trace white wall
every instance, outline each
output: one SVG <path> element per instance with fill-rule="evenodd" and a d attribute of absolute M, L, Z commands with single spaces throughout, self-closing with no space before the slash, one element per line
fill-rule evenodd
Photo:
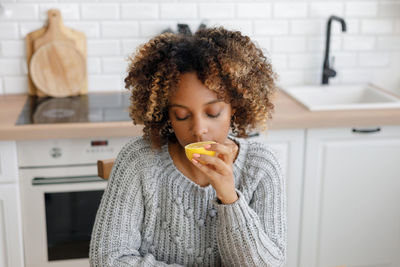
<path fill-rule="evenodd" d="M 197 28 L 201 21 L 205 20 L 207 25 L 223 25 L 228 28 L 241 30 L 259 43 L 267 52 L 280 77 L 280 85 L 305 84 L 320 84 L 325 36 L 326 19 L 331 13 L 344 17 L 348 25 L 348 32 L 341 34 L 339 24 L 334 22 L 331 55 L 335 56 L 335 67 L 339 75 L 330 81 L 334 83 L 361 83 L 371 81 L 388 89 L 400 92 L 400 1 L 366 0 L 309 0 L 297 1 L 277 0 L 273 1 L 241 0 L 195 0 L 187 1 L 155 0 L 151 1 L 139 0 L 134 1 L 90 0 L 83 1 L 73 0 L 0 0 L 3 9 L 0 13 L 0 94 L 27 93 L 27 89 L 24 38 L 26 34 L 43 26 L 46 19 L 46 10 L 50 8 L 60 8 L 66 26 L 85 32 L 88 39 L 88 55 L 89 91 L 114 90 L 124 90 L 123 81 L 127 56 L 133 52 L 136 46 L 169 26 L 175 29 L 178 22 L 191 24 L 192 30 Z"/>

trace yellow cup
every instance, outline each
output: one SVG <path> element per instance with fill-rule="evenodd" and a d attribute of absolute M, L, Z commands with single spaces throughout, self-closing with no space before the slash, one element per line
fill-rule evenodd
<path fill-rule="evenodd" d="M 207 144 L 214 144 L 217 142 L 211 141 L 206 141 L 202 142 L 198 142 L 189 144 L 185 146 L 185 153 L 188 159 L 191 161 L 193 157 L 193 154 L 197 153 L 198 154 L 202 154 L 206 155 L 215 156 L 215 151 L 210 151 L 205 149 L 204 146 Z"/>

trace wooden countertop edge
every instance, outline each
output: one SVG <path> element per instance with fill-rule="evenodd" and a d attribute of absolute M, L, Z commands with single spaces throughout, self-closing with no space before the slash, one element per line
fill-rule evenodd
<path fill-rule="evenodd" d="M 14 125 L 25 102 L 27 95 L 5 95 L 0 97 L 0 105 L 2 108 L 0 111 L 0 140 L 56 139 L 71 138 L 79 138 L 133 136 L 142 135 L 142 125 L 134 125 L 132 121 L 114 122 L 78 123 L 41 124 L 29 125 Z M 400 125 L 400 109 L 359 110 L 347 111 L 310 111 L 284 92 L 280 91 L 275 101 L 276 109 L 268 125 L 269 130 L 291 129 L 349 127 L 375 127 L 387 125 Z"/>
<path fill-rule="evenodd" d="M 104 137 L 133 136 L 142 135 L 142 130 L 143 126 L 133 125 L 132 121 L 124 121 L 122 122 L 107 122 L 85 123 L 65 123 L 53 124 L 21 125 L 9 127 L 0 127 L 0 140 L 11 140 L 54 139 L 73 138 Z"/>
<path fill-rule="evenodd" d="M 134 125 L 131 121 L 125 122 L 83 123 L 44 124 L 40 125 L 26 125 L 7 127 L 0 127 L 0 140 L 30 140 L 49 139 L 84 138 L 107 137 L 115 137 L 138 136 L 143 134 L 142 130 L 144 126 L 138 125 Z M 284 130 L 293 129 L 316 128 L 354 127 L 359 128 L 364 128 L 379 127 L 385 125 L 400 125 L 400 116 L 397 120 L 381 118 L 375 118 L 379 123 L 375 122 L 375 120 L 371 121 L 371 118 L 366 119 L 360 118 L 355 122 L 357 118 L 353 117 L 342 118 L 339 124 L 337 120 L 340 118 L 331 118 L 327 120 L 315 122 L 315 119 L 305 117 L 302 119 L 295 117 L 291 118 L 281 119 L 278 118 L 271 120 L 268 126 L 267 130 Z"/>

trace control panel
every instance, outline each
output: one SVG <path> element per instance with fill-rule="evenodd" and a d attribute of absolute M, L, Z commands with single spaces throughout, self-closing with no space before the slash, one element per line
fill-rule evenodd
<path fill-rule="evenodd" d="M 18 153 L 19 167 L 50 166 L 79 165 L 96 164 L 97 160 L 104 159 L 115 158 L 121 149 L 131 138 L 129 137 L 113 137 L 111 138 L 76 139 L 35 140 L 23 141 L 17 142 L 17 149 Z"/>

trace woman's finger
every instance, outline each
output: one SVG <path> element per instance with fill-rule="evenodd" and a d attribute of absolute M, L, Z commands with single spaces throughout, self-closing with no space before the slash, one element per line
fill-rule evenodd
<path fill-rule="evenodd" d="M 204 165 L 205 164 L 200 163 L 198 159 L 193 158 L 192 161 L 193 164 L 209 178 L 211 184 L 214 186 L 215 184 L 221 176 L 217 171 L 212 169 L 208 166 Z"/>
<path fill-rule="evenodd" d="M 220 158 L 226 163 L 232 163 L 234 158 L 234 151 L 233 146 L 232 146 L 228 144 L 208 144 L 210 145 L 206 145 L 205 148 L 207 150 L 214 151 L 217 153 L 216 157 Z"/>
<path fill-rule="evenodd" d="M 207 155 L 199 154 L 193 154 L 193 158 L 207 166 L 206 167 L 210 168 L 210 167 L 217 172 L 222 175 L 225 175 L 227 172 L 226 167 L 227 169 L 227 164 L 221 159 L 217 157 Z"/>

